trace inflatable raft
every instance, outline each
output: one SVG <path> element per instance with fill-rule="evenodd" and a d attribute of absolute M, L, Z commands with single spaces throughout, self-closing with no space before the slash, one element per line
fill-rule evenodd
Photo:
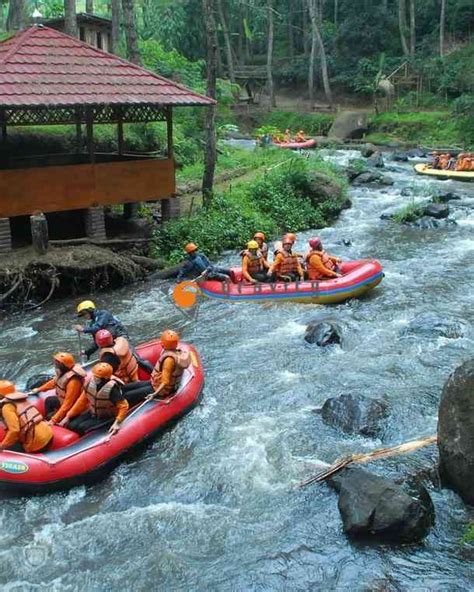
<path fill-rule="evenodd" d="M 179 348 L 190 352 L 192 363 L 185 371 L 179 388 L 176 394 L 167 400 L 154 400 L 138 405 L 130 410 L 119 432 L 111 438 L 108 433 L 109 425 L 80 437 L 74 432 L 58 426 L 53 427 L 54 435 L 52 444 L 46 453 L 29 454 L 5 450 L 0 452 L 0 489 L 15 492 L 30 493 L 45 492 L 65 488 L 95 480 L 103 476 L 116 465 L 127 452 L 148 440 L 189 411 L 199 402 L 204 384 L 203 372 L 199 356 L 195 349 L 188 344 L 180 343 Z M 155 364 L 161 352 L 162 345 L 158 340 L 136 347 L 143 358 Z M 44 414 L 44 400 L 55 393 L 47 392 L 37 396 L 33 396 L 28 399 Z M 4 427 L 0 425 L 0 438 L 4 437 Z M 144 372 L 140 370 L 142 380 L 149 378 Z"/>
<path fill-rule="evenodd" d="M 418 164 L 414 166 L 415 171 L 419 174 L 428 176 L 442 180 L 446 180 L 469 181 L 474 181 L 474 171 L 460 171 L 444 170 L 434 169 L 425 164 Z"/>
<path fill-rule="evenodd" d="M 301 149 L 310 149 L 315 147 L 317 143 L 315 139 L 309 139 L 304 142 L 285 142 L 277 143 L 276 145 L 281 148 L 296 150 Z"/>
<path fill-rule="evenodd" d="M 328 304 L 339 303 L 362 295 L 377 286 L 383 279 L 382 265 L 376 260 L 362 260 L 341 263 L 342 277 L 320 281 L 283 282 L 251 284 L 242 280 L 241 268 L 232 268 L 232 283 L 207 280 L 199 283 L 199 287 L 203 295 L 213 298 L 235 302 L 290 301 L 307 303 Z"/>

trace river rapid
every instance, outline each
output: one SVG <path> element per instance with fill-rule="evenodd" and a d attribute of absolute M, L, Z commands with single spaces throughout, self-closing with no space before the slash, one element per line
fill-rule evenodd
<path fill-rule="evenodd" d="M 207 374 L 203 403 L 141 453 L 136 453 L 100 483 L 63 493 L 27 498 L 0 497 L 0 588 L 5 591 L 42 590 L 193 590 L 456 591 L 472 590 L 474 578 L 472 550 L 458 544 L 468 521 L 474 517 L 453 492 L 428 485 L 436 509 L 436 524 L 423 544 L 398 546 L 350 542 L 343 533 L 335 493 L 325 484 L 296 489 L 294 484 L 318 470 L 318 461 L 331 462 L 343 454 L 362 452 L 435 433 L 441 387 L 451 371 L 473 353 L 474 185 L 415 178 L 410 164 L 393 164 L 388 172 L 395 180 L 395 186 L 381 189 L 354 187 L 349 190 L 354 204 L 333 227 L 318 231 L 328 251 L 350 259 L 377 257 L 384 266 L 385 278 L 381 285 L 363 299 L 329 307 L 295 304 L 229 304 L 204 300 L 194 320 L 176 309 L 167 295 L 171 284 L 144 283 L 95 297 L 97 302 L 119 314 L 136 343 L 157 336 L 166 326 L 176 329 L 200 351 Z M 76 301 L 62 301 L 33 312 L 1 319 L 0 361 L 3 375 L 23 383 L 29 375 L 49 369 L 51 352 L 66 348 L 77 351 L 77 343 L 71 329 Z M 315 410 L 330 396 L 355 392 L 387 399 L 392 413 L 383 437 L 377 440 L 346 435 L 325 425 Z M 424 231 L 379 219 L 382 211 L 425 198 L 435 191 L 455 191 L 463 199 L 449 203 L 456 226 Z M 371 463 L 370 470 L 393 478 L 420 472 L 436 463 L 435 446 L 412 454 Z M 303 341 L 306 324 L 315 319 L 333 319 L 343 328 L 343 344 L 322 350 Z M 435 313 L 457 327 L 453 337 L 408 332 L 410 320 L 425 312 Z M 327 158 L 343 164 L 357 153 L 341 151 L 325 153 Z M 313 231 L 298 234 L 297 250 L 303 250 Z M 227 254 L 221 264 L 239 263 L 236 254 Z M 407 186 L 413 196 L 400 195 Z"/>

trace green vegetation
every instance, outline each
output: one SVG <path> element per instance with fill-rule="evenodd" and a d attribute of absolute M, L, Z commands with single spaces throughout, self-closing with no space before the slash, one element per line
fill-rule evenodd
<path fill-rule="evenodd" d="M 453 116 L 456 122 L 456 128 L 458 131 L 460 137 L 464 143 L 466 148 L 474 148 L 474 94 L 464 94 L 453 102 Z"/>
<path fill-rule="evenodd" d="M 398 113 L 386 112 L 372 118 L 369 126 L 373 133 L 366 135 L 367 141 L 375 142 L 380 139 L 383 143 L 387 141 L 398 141 L 419 144 L 443 146 L 450 146 L 462 144 L 462 140 L 456 118 L 449 112 L 432 111 L 428 112 Z"/>
<path fill-rule="evenodd" d="M 281 132 L 288 128 L 294 133 L 302 129 L 306 134 L 311 136 L 326 135 L 330 128 L 335 118 L 334 114 L 308 113 L 301 113 L 290 111 L 281 111 L 278 110 L 268 113 L 263 119 L 261 126 L 268 126 Z"/>
<path fill-rule="evenodd" d="M 423 211 L 423 207 L 419 205 L 414 202 L 411 202 L 394 214 L 392 219 L 397 223 L 402 224 L 414 222 L 421 216 Z"/>
<path fill-rule="evenodd" d="M 216 195 L 210 208 L 201 210 L 191 217 L 168 222 L 157 230 L 154 237 L 155 255 L 174 263 L 183 259 L 183 245 L 190 240 L 196 241 L 209 256 L 216 256 L 224 250 L 242 247 L 257 230 L 261 230 L 271 236 L 286 230 L 298 231 L 308 228 L 325 226 L 338 214 L 346 202 L 346 186 L 336 168 L 317 159 L 304 160 L 299 157 L 276 151 L 262 149 L 255 152 L 252 157 L 267 168 L 250 182 L 237 183 L 226 191 Z M 245 161 L 250 157 L 239 155 Z M 328 187 L 332 188 L 332 195 L 328 193 Z M 233 158 L 239 158 L 236 150 Z"/>
<path fill-rule="evenodd" d="M 474 544 L 474 522 L 471 522 L 468 526 L 465 533 L 461 539 L 461 541 L 460 541 L 462 545 L 467 544 Z"/>

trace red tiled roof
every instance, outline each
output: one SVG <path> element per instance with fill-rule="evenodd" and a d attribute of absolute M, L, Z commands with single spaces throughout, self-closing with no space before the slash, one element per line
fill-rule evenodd
<path fill-rule="evenodd" d="M 0 107 L 26 107 L 49 106 L 150 104 L 168 106 L 210 105 L 214 102 L 209 98 L 196 93 L 181 85 L 146 70 L 127 61 L 97 49 L 63 33 L 43 26 L 35 25 L 0 44 Z"/>

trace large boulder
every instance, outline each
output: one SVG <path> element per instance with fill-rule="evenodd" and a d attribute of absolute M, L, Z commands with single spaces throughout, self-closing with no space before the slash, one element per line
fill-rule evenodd
<path fill-rule="evenodd" d="M 341 339 L 340 330 L 335 324 L 328 322 L 313 322 L 307 326 L 305 335 L 304 337 L 305 341 L 311 344 L 315 344 L 321 347 L 333 344 L 341 344 Z"/>
<path fill-rule="evenodd" d="M 406 329 L 402 333 L 418 335 L 422 337 L 431 338 L 443 337 L 452 339 L 456 339 L 462 337 L 464 333 L 463 326 L 460 322 L 454 319 L 447 319 L 433 312 L 424 312 L 413 318 Z"/>
<path fill-rule="evenodd" d="M 332 484 L 339 493 L 338 505 L 345 533 L 352 537 L 375 538 L 385 540 L 389 542 L 418 542 L 426 536 L 434 523 L 434 508 L 429 493 L 423 485 L 406 482 L 400 485 L 386 478 L 368 472 L 359 468 L 349 468 L 332 480 Z"/>
<path fill-rule="evenodd" d="M 441 193 L 436 196 L 435 199 L 437 202 L 444 203 L 454 200 L 461 200 L 460 196 L 451 192 L 447 192 L 445 193 Z"/>
<path fill-rule="evenodd" d="M 382 177 L 381 173 L 374 171 L 368 171 L 360 174 L 353 180 L 353 185 L 362 185 L 374 183 L 378 183 Z"/>
<path fill-rule="evenodd" d="M 429 203 L 424 207 L 423 212 L 424 215 L 438 219 L 448 218 L 450 211 L 449 205 L 441 203 Z"/>
<path fill-rule="evenodd" d="M 382 168 L 384 167 L 384 161 L 381 153 L 380 152 L 376 152 L 373 154 L 367 160 L 367 164 L 369 167 Z"/>
<path fill-rule="evenodd" d="M 343 191 L 341 186 L 331 177 L 321 172 L 313 171 L 309 176 L 309 196 L 315 206 L 323 201 L 337 202 L 341 198 Z"/>
<path fill-rule="evenodd" d="M 413 222 L 409 223 L 407 225 L 425 230 L 440 228 L 446 228 L 450 226 L 454 226 L 457 224 L 455 220 L 449 219 L 441 219 L 441 220 L 428 216 L 423 216 Z"/>
<path fill-rule="evenodd" d="M 367 158 L 373 155 L 377 150 L 376 146 L 370 143 L 367 143 L 360 148 L 360 152 L 363 157 Z"/>
<path fill-rule="evenodd" d="M 371 398 L 362 395 L 344 394 L 338 397 L 330 398 L 324 403 L 321 411 L 321 415 L 324 422 L 347 433 L 356 434 L 371 437 L 378 436 L 383 430 L 384 420 L 389 416 L 389 406 L 385 401 Z"/>
<path fill-rule="evenodd" d="M 396 152 L 392 154 L 392 160 L 395 162 L 408 162 L 408 154 L 404 152 Z"/>
<path fill-rule="evenodd" d="M 408 157 L 413 158 L 422 158 L 426 156 L 426 152 L 423 150 L 419 148 L 415 148 L 417 149 L 412 149 L 408 151 L 407 152 Z"/>
<path fill-rule="evenodd" d="M 439 408 L 438 431 L 438 442 L 440 462 L 440 471 L 443 481 L 457 491 L 466 503 L 474 505 L 474 358 L 460 365 L 449 378 L 444 387 Z"/>
<path fill-rule="evenodd" d="M 339 114 L 333 123 L 328 133 L 328 137 L 338 139 L 340 140 L 361 138 L 368 129 L 368 112 L 352 111 L 347 111 Z"/>

